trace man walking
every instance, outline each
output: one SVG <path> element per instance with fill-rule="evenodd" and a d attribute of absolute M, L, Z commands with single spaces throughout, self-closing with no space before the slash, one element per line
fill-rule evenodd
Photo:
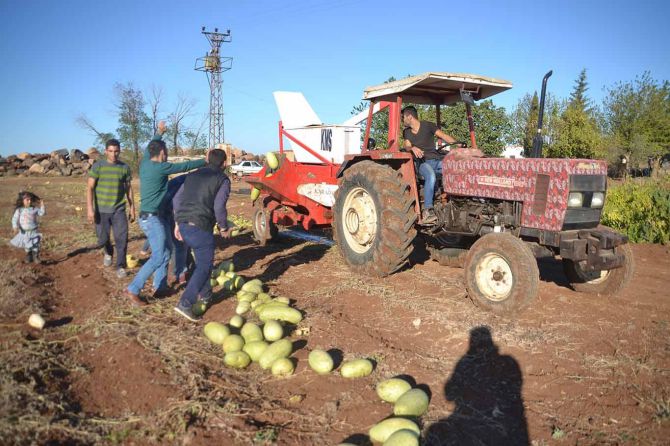
<path fill-rule="evenodd" d="M 126 213 L 126 200 L 130 211 L 129 217 L 131 222 L 135 220 L 135 211 L 129 166 L 119 160 L 120 152 L 120 142 L 115 139 L 111 139 L 106 142 L 105 149 L 105 158 L 97 161 L 92 167 L 89 172 L 87 184 L 87 215 L 89 223 L 95 223 L 98 242 L 98 246 L 103 247 L 103 266 L 111 266 L 113 250 L 110 238 L 110 229 L 113 230 L 114 240 L 116 248 L 116 257 L 117 278 L 125 278 L 126 255 L 128 236 L 128 223 Z"/>
<path fill-rule="evenodd" d="M 147 280 L 153 275 L 153 288 L 154 296 L 162 295 L 167 289 L 167 268 L 170 257 L 170 252 L 167 241 L 169 225 L 165 217 L 164 202 L 167 191 L 168 178 L 170 174 L 185 172 L 205 165 L 205 160 L 188 161 L 174 164 L 167 162 L 167 149 L 162 137 L 166 130 L 165 123 L 161 121 L 158 126 L 158 131 L 143 153 L 143 157 L 140 167 L 140 189 L 141 205 L 139 217 L 139 225 L 149 241 L 152 255 L 139 271 L 125 292 L 125 296 L 136 306 L 145 305 L 139 295 Z"/>
<path fill-rule="evenodd" d="M 230 192 L 230 181 L 223 171 L 226 159 L 224 150 L 215 149 L 207 153 L 207 165 L 187 175 L 182 187 L 177 193 L 173 201 L 176 222 L 175 237 L 185 242 L 193 251 L 195 259 L 195 268 L 174 311 L 192 321 L 200 319 L 190 311 L 198 296 L 207 304 L 212 295 L 210 276 L 214 261 L 215 243 L 213 232 L 214 224 L 218 223 L 221 236 L 227 239 L 231 234 L 228 226 L 226 205 Z"/>

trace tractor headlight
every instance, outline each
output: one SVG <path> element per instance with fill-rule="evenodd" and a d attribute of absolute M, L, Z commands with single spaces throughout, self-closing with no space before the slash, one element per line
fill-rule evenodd
<path fill-rule="evenodd" d="M 599 208 L 603 206 L 604 202 L 604 193 L 602 192 L 594 192 L 592 196 L 591 203 L 591 208 Z"/>
<path fill-rule="evenodd" d="M 580 192 L 571 192 L 569 193 L 568 202 L 568 207 L 571 208 L 577 208 L 582 207 L 583 203 L 583 194 Z"/>

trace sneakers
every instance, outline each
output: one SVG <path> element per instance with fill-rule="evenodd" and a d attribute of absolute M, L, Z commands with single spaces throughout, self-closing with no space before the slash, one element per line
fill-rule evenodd
<path fill-rule="evenodd" d="M 434 212 L 433 208 L 428 208 L 423 210 L 421 218 L 422 222 L 422 224 L 432 224 L 437 222 L 438 221 L 437 217 Z"/>
<path fill-rule="evenodd" d="M 121 279 L 126 277 L 127 275 L 127 274 L 124 268 L 120 267 L 119 267 L 116 272 L 116 274 L 117 278 Z"/>
<path fill-rule="evenodd" d="M 23 262 L 24 263 L 28 264 L 33 262 L 33 256 L 32 251 L 27 251 L 26 254 L 26 256 Z"/>
<path fill-rule="evenodd" d="M 135 307 L 141 307 L 146 305 L 146 304 L 138 295 L 134 294 L 127 289 L 123 291 L 123 296 L 129 300 L 131 304 Z"/>
<path fill-rule="evenodd" d="M 104 254 L 103 261 L 103 266 L 108 267 L 110 267 L 112 264 L 112 256 L 107 254 Z"/>
<path fill-rule="evenodd" d="M 189 320 L 193 322 L 197 322 L 201 319 L 200 317 L 193 314 L 190 308 L 185 307 L 180 304 L 178 304 L 174 309 L 177 313 Z"/>

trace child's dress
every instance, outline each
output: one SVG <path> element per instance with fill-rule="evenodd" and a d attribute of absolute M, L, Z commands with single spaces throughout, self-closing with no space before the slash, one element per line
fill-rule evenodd
<path fill-rule="evenodd" d="M 42 236 L 38 231 L 38 218 L 45 214 L 44 204 L 40 208 L 30 207 L 22 207 L 15 210 L 12 220 L 12 228 L 19 229 L 19 233 L 9 242 L 14 246 L 18 248 L 23 248 L 26 252 L 33 251 L 39 251 L 39 247 Z"/>

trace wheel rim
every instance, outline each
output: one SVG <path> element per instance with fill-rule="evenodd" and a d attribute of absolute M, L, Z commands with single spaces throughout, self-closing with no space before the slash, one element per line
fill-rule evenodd
<path fill-rule="evenodd" d="M 589 272 L 584 271 L 579 265 L 575 263 L 575 269 L 579 277 L 585 282 L 591 284 L 599 284 L 606 281 L 610 274 L 610 270 L 591 271 Z"/>
<path fill-rule="evenodd" d="M 488 253 L 480 262 L 476 269 L 476 282 L 479 289 L 486 298 L 492 301 L 499 302 L 508 298 L 512 291 L 514 283 L 513 274 L 509 262 L 503 257 L 494 253 Z"/>
<path fill-rule="evenodd" d="M 344 231 L 344 236 L 349 246 L 357 253 L 364 253 L 370 249 L 376 237 L 377 227 L 377 217 L 376 208 L 373 200 L 369 193 L 363 188 L 357 187 L 350 191 L 346 198 L 343 207 L 342 220 Z"/>
<path fill-rule="evenodd" d="M 266 228 L 265 213 L 262 209 L 256 212 L 255 224 L 256 230 L 256 231 L 259 236 L 265 237 L 266 235 Z"/>

